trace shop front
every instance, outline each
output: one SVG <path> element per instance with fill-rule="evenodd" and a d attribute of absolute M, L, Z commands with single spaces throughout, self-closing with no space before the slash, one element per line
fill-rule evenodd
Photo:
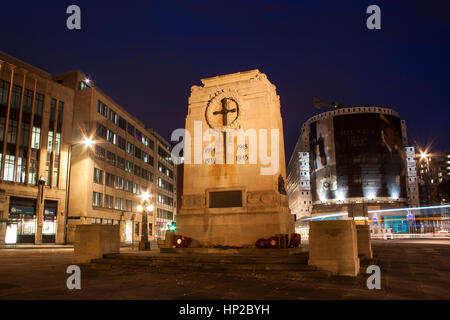
<path fill-rule="evenodd" d="M 5 241 L 6 244 L 34 243 L 35 238 L 36 216 L 36 199 L 10 197 L 9 213 L 8 218 Z"/>
<path fill-rule="evenodd" d="M 9 211 L 7 225 L 6 229 L 5 244 L 31 244 L 35 242 L 35 236 L 37 223 L 36 218 L 36 199 L 26 198 L 10 197 Z M 56 227 L 56 222 L 57 202 L 45 200 L 44 205 L 43 227 L 42 234 L 42 243 L 55 243 Z"/>

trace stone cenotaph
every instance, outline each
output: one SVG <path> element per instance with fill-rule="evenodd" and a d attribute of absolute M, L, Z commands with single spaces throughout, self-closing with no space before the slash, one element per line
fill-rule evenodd
<path fill-rule="evenodd" d="M 276 92 L 276 88 L 259 69 L 242 72 L 202 79 L 203 86 L 192 86 L 190 95 L 184 143 L 184 169 L 182 204 L 177 216 L 177 234 L 191 238 L 203 247 L 223 246 L 242 247 L 254 247 L 256 240 L 282 234 L 294 233 L 294 217 L 290 214 L 285 187 L 286 175 L 282 119 L 280 112 L 280 99 Z"/>

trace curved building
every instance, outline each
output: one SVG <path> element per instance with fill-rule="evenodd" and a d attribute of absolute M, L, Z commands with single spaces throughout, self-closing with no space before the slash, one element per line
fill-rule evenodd
<path fill-rule="evenodd" d="M 367 203 L 370 209 L 377 209 L 404 206 L 409 202 L 407 189 L 408 171 L 405 148 L 407 144 L 407 139 L 405 122 L 400 119 L 397 112 L 389 108 L 373 107 L 353 107 L 336 109 L 313 116 L 302 125 L 301 134 L 288 166 L 287 185 L 291 212 L 299 218 L 306 216 L 349 211 L 349 203 Z"/>

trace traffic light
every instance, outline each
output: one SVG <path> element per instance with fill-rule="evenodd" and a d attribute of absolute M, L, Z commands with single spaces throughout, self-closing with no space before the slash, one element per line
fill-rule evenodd
<path fill-rule="evenodd" d="M 337 109 L 345 107 L 340 103 L 338 102 L 335 102 L 332 104 L 334 109 Z"/>
<path fill-rule="evenodd" d="M 170 231 L 175 231 L 176 229 L 176 222 L 172 222 L 169 228 Z"/>

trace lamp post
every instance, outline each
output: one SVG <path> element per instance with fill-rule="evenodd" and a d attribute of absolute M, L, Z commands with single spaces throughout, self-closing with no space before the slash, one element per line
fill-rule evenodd
<path fill-rule="evenodd" d="M 150 199 L 150 195 L 148 192 L 144 192 L 141 196 L 142 202 L 142 204 L 137 207 L 138 212 L 142 212 L 142 232 L 141 239 L 139 243 L 139 250 L 142 251 L 151 251 L 150 244 L 148 237 L 148 212 L 152 212 L 154 208 L 153 205 L 148 203 L 149 197 Z"/>
<path fill-rule="evenodd" d="M 46 181 L 44 176 L 40 174 L 40 177 L 38 181 L 38 204 L 36 208 L 36 218 L 35 227 L 36 225 L 35 234 L 35 244 L 41 244 L 42 242 L 42 238 L 43 216 L 43 205 L 44 195 L 45 185 Z"/>

